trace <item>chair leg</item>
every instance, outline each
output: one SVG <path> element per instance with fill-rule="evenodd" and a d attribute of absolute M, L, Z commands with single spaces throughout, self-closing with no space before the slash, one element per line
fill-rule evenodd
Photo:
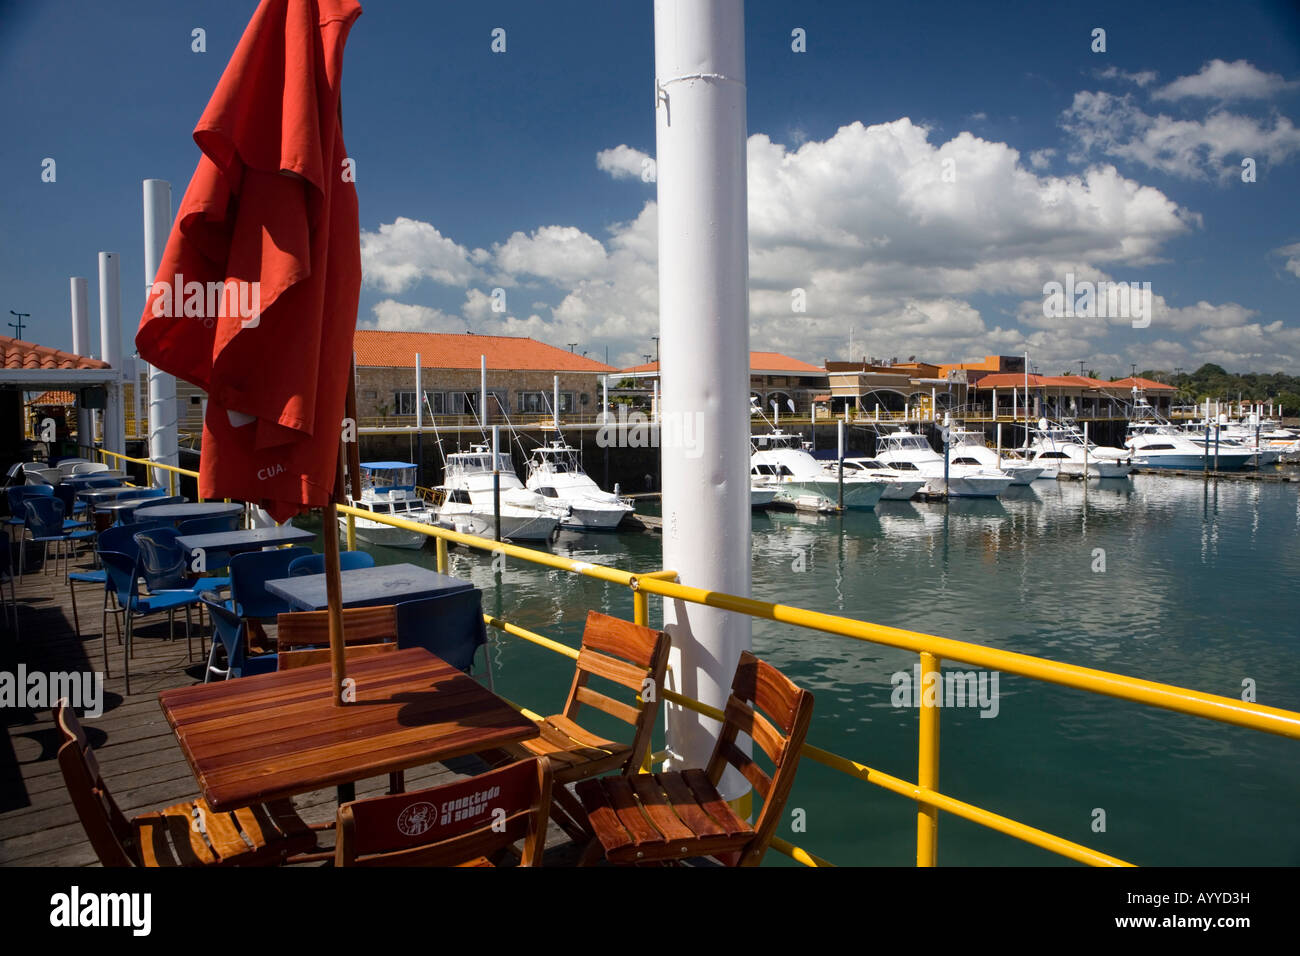
<path fill-rule="evenodd" d="M 79 620 L 76 596 L 76 588 L 75 583 L 69 580 L 69 584 L 71 601 L 74 618 L 74 630 L 79 641 L 81 637 L 79 625 Z"/>
<path fill-rule="evenodd" d="M 132 650 L 133 618 L 129 605 L 124 611 L 125 617 L 125 634 L 123 658 L 124 682 L 125 694 L 130 695 L 129 661 Z"/>
<path fill-rule="evenodd" d="M 186 615 L 187 656 L 189 661 L 193 661 L 193 652 L 191 630 L 191 609 L 188 604 L 185 609 Z"/>

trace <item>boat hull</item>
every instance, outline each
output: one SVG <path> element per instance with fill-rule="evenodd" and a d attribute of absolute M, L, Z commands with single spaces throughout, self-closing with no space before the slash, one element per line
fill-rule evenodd
<path fill-rule="evenodd" d="M 408 550 L 418 550 L 423 548 L 428 536 L 420 533 L 375 522 L 370 522 L 363 519 L 355 519 L 354 532 L 356 539 L 372 545 Z M 346 516 L 340 516 L 339 521 L 340 536 L 346 539 Z"/>

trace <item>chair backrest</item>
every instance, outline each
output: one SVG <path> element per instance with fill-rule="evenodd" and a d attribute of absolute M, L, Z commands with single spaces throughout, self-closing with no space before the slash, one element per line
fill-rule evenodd
<path fill-rule="evenodd" d="M 241 617 L 267 619 L 293 610 L 285 600 L 269 593 L 265 587 L 265 581 L 288 577 L 288 565 L 295 559 L 311 552 L 307 546 L 295 546 L 234 555 L 230 560 L 230 570 L 232 598 L 236 610 Z"/>
<path fill-rule="evenodd" d="M 230 514 L 211 517 L 195 518 L 189 519 L 180 523 L 179 530 L 182 535 L 192 535 L 229 532 L 238 529 L 241 518 L 240 514 Z"/>
<path fill-rule="evenodd" d="M 116 804 L 103 779 L 102 774 L 81 725 L 65 698 L 59 701 L 56 710 L 56 720 L 60 736 L 58 760 L 72 802 L 93 848 L 104 866 L 122 867 L 136 865 L 133 856 L 133 828 Z"/>
<path fill-rule="evenodd" d="M 525 760 L 486 773 L 435 788 L 350 802 L 339 806 L 335 865 L 340 866 L 448 866 L 471 862 L 524 840 L 521 866 L 540 866 L 544 850 L 552 787 L 550 763 L 542 758 Z"/>
<path fill-rule="evenodd" d="M 63 535 L 63 523 L 64 507 L 62 501 L 50 496 L 35 496 L 27 498 L 24 502 L 25 516 L 25 525 L 34 537 L 59 537 Z"/>
<path fill-rule="evenodd" d="M 139 550 L 139 570 L 148 589 L 153 592 L 184 587 L 188 569 L 185 550 L 175 543 L 179 533 L 173 528 L 167 527 L 137 532 L 133 537 Z"/>
<path fill-rule="evenodd" d="M 30 497 L 42 496 L 49 497 L 54 495 L 55 491 L 52 485 L 45 484 L 38 484 L 34 485 L 16 485 L 5 488 L 11 515 L 20 518 L 25 517 L 25 511 L 22 504 Z"/>
<path fill-rule="evenodd" d="M 139 566 L 139 556 L 135 551 L 127 553 L 101 548 L 97 549 L 97 554 L 106 573 L 106 588 L 115 595 L 119 607 L 133 610 L 138 594 Z"/>
<path fill-rule="evenodd" d="M 109 466 L 105 463 L 91 462 L 84 462 L 73 465 L 72 474 L 76 475 L 91 474 L 110 470 Z"/>
<path fill-rule="evenodd" d="M 90 463 L 87 459 L 76 457 L 59 460 L 57 467 L 60 473 L 61 477 L 68 477 L 76 473 L 74 469 L 79 465 Z"/>
<path fill-rule="evenodd" d="M 220 643 L 225 649 L 228 669 L 228 676 L 232 678 L 241 676 L 246 658 L 244 639 L 245 622 L 226 607 L 217 594 L 211 591 L 200 594 L 200 602 L 206 608 L 213 626 L 213 640 Z"/>
<path fill-rule="evenodd" d="M 474 588 L 452 593 L 400 602 L 397 606 L 397 631 L 399 648 L 423 647 L 462 671 L 470 673 L 478 648 L 486 643 L 487 638 L 482 609 L 482 591 Z"/>
<path fill-rule="evenodd" d="M 313 554 L 297 558 L 289 567 L 288 572 L 290 576 L 302 576 L 325 573 L 325 556 L 321 554 Z M 339 555 L 340 571 L 375 567 L 375 560 L 368 552 L 360 551 L 341 551 Z"/>
<path fill-rule="evenodd" d="M 138 555 L 138 546 L 135 541 L 135 535 L 142 532 L 171 527 L 170 523 L 162 520 L 151 520 L 113 526 L 99 533 L 95 549 L 118 552 L 134 557 Z"/>
<path fill-rule="evenodd" d="M 741 654 L 724 714 L 724 723 L 706 770 L 707 777 L 716 787 L 728 765 L 734 766 L 750 783 L 764 801 L 754 828 L 756 837 L 740 852 L 739 866 L 750 866 L 759 864 L 780 820 L 780 816 L 794 781 L 795 773 L 812 715 L 813 695 L 797 686 L 775 668 L 746 651 Z M 774 772 L 769 776 L 757 762 L 735 745 L 739 733 L 747 734 L 772 763 Z"/>
<path fill-rule="evenodd" d="M 277 666 L 281 671 L 329 660 L 329 627 L 327 610 L 305 612 L 282 613 L 278 616 L 276 634 L 278 657 Z M 343 609 L 344 642 L 348 657 L 360 657 L 397 650 L 397 619 L 395 605 Z"/>
<path fill-rule="evenodd" d="M 565 718 L 576 720 L 582 706 L 590 706 L 632 725 L 634 729 L 631 755 L 624 771 L 633 771 L 640 766 L 650 746 L 652 730 L 661 701 L 670 642 L 666 633 L 589 610 L 571 689 L 563 711 Z M 624 703 L 588 686 L 591 676 L 597 676 L 632 690 L 637 698 L 632 704 Z M 647 680 L 651 681 L 652 694 L 641 698 Z"/>

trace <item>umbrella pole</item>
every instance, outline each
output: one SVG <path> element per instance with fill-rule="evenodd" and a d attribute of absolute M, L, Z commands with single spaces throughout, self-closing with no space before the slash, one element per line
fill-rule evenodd
<path fill-rule="evenodd" d="M 344 495 L 344 456 L 346 452 L 345 447 L 340 449 L 334 494 L 324 509 L 323 534 L 327 596 L 327 607 L 332 683 L 332 694 L 335 706 L 341 707 L 355 700 L 355 690 L 349 685 L 346 673 L 344 628 L 342 615 L 337 500 Z M 349 392 L 353 387 L 349 381 Z"/>

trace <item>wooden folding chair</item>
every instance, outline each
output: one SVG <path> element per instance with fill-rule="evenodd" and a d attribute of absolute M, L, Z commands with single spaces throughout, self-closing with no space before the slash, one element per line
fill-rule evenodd
<path fill-rule="evenodd" d="M 315 664 L 328 663 L 330 659 L 328 610 L 282 613 L 277 616 L 277 670 L 282 671 Z M 396 605 L 381 606 L 343 609 L 345 658 L 349 660 L 398 650 Z M 398 771 L 389 775 L 389 793 L 401 793 L 404 789 L 404 772 Z"/>
<path fill-rule="evenodd" d="M 349 802 L 339 807 L 335 865 L 342 866 L 492 866 L 491 856 L 523 840 L 521 866 L 541 866 L 545 844 L 552 783 L 549 761 L 542 758 L 521 761 L 465 780 L 410 793 Z"/>
<path fill-rule="evenodd" d="M 741 656 L 725 711 L 723 727 L 706 770 L 690 770 L 588 780 L 578 784 L 577 792 L 597 839 L 590 842 L 580 862 L 593 862 L 602 846 L 611 864 L 642 864 L 711 856 L 731 865 L 754 866 L 760 862 L 775 831 L 791 788 L 813 710 L 813 696 L 792 683 L 773 667 L 745 651 Z M 743 821 L 717 791 L 717 786 L 728 764 L 737 768 L 764 800 L 755 825 Z M 770 776 L 736 745 L 737 736 L 746 733 L 771 761 L 774 769 Z"/>
<path fill-rule="evenodd" d="M 329 661 L 329 635 L 328 610 L 278 614 L 277 620 L 277 670 L 285 670 Z M 397 630 L 396 608 L 393 604 L 375 607 L 349 608 L 343 610 L 345 652 L 348 659 L 396 650 Z"/>
<path fill-rule="evenodd" d="M 58 702 L 56 718 L 62 742 L 57 756 L 71 799 L 94 850 L 103 866 L 237 866 L 282 864 L 291 857 L 314 849 L 316 836 L 296 813 L 290 800 L 284 799 L 216 814 L 201 798 L 127 820 L 111 795 L 77 717 L 65 699 Z"/>
<path fill-rule="evenodd" d="M 583 822 L 587 815 L 565 785 L 614 771 L 627 775 L 637 774 L 650 748 L 655 719 L 659 711 L 670 643 L 666 633 L 593 611 L 589 612 L 569 694 L 562 713 L 545 717 L 538 725 L 540 735 L 506 749 L 512 756 L 545 756 L 551 760 L 555 784 L 552 817 L 573 839 L 585 844 L 593 835 Z M 584 704 L 627 723 L 634 728 L 630 743 L 615 742 L 581 727 L 576 720 Z M 593 675 L 630 689 L 636 696 L 632 705 L 621 702 L 588 686 Z"/>

